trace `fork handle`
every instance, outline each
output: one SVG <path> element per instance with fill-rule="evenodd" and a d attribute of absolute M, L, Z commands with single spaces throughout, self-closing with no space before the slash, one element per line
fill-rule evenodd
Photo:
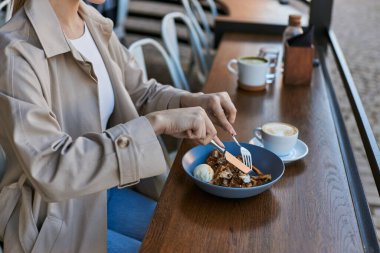
<path fill-rule="evenodd" d="M 232 137 L 235 142 L 238 146 L 242 147 L 238 141 L 237 140 L 235 136 L 236 135 L 232 135 Z"/>
<path fill-rule="evenodd" d="M 211 144 L 215 147 L 222 153 L 224 154 L 225 153 L 225 149 L 220 146 L 213 140 L 211 140 Z"/>

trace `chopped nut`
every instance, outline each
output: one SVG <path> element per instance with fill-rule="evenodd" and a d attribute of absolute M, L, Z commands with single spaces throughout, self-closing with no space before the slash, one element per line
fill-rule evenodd
<path fill-rule="evenodd" d="M 233 175 L 231 171 L 228 169 L 223 171 L 219 174 L 219 177 L 227 179 L 231 179 Z"/>

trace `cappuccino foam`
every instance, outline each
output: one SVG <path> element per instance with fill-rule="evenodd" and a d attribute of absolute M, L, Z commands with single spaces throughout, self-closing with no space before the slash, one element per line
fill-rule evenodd
<path fill-rule="evenodd" d="M 282 123 L 268 123 L 270 124 L 266 124 L 262 127 L 263 131 L 271 135 L 280 136 L 290 136 L 294 135 L 298 132 L 297 128 L 294 127 L 290 125 Z"/>

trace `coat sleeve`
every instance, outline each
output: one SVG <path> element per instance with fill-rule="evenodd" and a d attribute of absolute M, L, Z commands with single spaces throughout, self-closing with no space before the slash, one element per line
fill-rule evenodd
<path fill-rule="evenodd" d="M 132 55 L 119 41 L 113 32 L 110 43 L 112 50 L 115 50 L 115 57 L 119 59 L 119 64 L 122 68 L 124 78 L 125 86 L 128 91 L 140 115 L 144 115 L 151 112 L 175 108 L 180 108 L 180 96 L 188 92 L 183 90 L 177 89 L 169 85 L 163 85 L 158 83 L 154 78 L 144 82 L 142 72 L 136 61 Z"/>
<path fill-rule="evenodd" d="M 1 127 L 0 140 L 9 142 L 12 150 L 7 152 L 14 152 L 22 169 L 35 189 L 40 192 L 44 199 L 49 202 L 55 202 L 101 191 L 114 186 L 128 186 L 139 182 L 140 178 L 151 177 L 162 173 L 166 166 L 159 143 L 149 122 L 144 116 L 120 125 L 115 126 L 102 133 L 88 133 L 74 139 L 62 130 L 56 117 L 44 98 L 37 74 L 32 67 L 22 56 L 13 54 L 9 51 L 5 54 L 1 54 L 3 63 L 0 69 L 0 123 Z"/>

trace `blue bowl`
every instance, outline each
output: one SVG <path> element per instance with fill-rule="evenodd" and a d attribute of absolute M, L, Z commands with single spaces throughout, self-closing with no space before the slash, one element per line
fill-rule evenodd
<path fill-rule="evenodd" d="M 283 161 L 275 154 L 263 148 L 251 144 L 241 143 L 241 145 L 248 149 L 252 155 L 253 164 L 265 174 L 272 174 L 272 181 L 263 185 L 246 188 L 236 188 L 220 186 L 207 183 L 196 179 L 193 175 L 193 171 L 198 164 L 206 163 L 206 160 L 210 153 L 216 148 L 211 145 L 201 146 L 203 145 L 197 146 L 189 150 L 182 158 L 182 165 L 187 175 L 193 180 L 195 184 L 203 190 L 209 193 L 220 197 L 229 198 L 245 198 L 257 195 L 268 189 L 280 179 L 284 173 L 284 169 L 285 169 Z M 224 142 L 227 151 L 236 156 L 236 155 L 240 154 L 240 149 L 235 142 Z"/>

